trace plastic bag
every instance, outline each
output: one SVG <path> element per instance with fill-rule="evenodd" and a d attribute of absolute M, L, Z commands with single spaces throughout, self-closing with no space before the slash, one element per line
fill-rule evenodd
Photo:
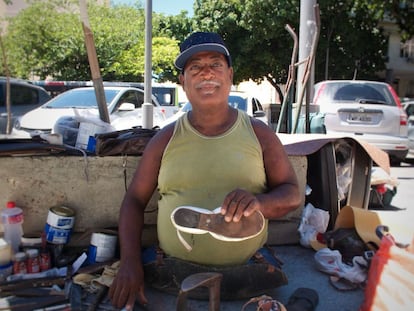
<path fill-rule="evenodd" d="M 342 260 L 342 256 L 340 252 L 336 250 L 332 250 L 328 248 L 323 248 L 315 253 L 314 258 L 316 262 L 316 266 L 319 271 L 345 279 L 353 283 L 359 284 L 364 282 L 367 278 L 367 270 L 368 264 L 366 260 L 361 256 L 355 256 L 353 259 L 353 265 L 349 265 L 345 264 Z"/>
<path fill-rule="evenodd" d="M 310 241 L 315 240 L 318 233 L 324 233 L 328 227 L 329 221 L 329 212 L 315 207 L 310 203 L 308 203 L 303 210 L 301 222 L 298 228 L 300 235 L 300 244 L 305 247 L 310 247 Z"/>

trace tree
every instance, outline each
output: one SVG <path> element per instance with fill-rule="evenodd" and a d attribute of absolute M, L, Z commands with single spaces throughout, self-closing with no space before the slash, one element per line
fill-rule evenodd
<path fill-rule="evenodd" d="M 43 79 L 49 76 L 59 80 L 90 80 L 90 71 L 78 9 L 77 1 L 71 0 L 49 0 L 47 1 L 35 1 L 27 8 L 9 20 L 9 25 L 6 39 L 10 57 L 10 70 L 14 76 L 25 78 L 37 76 Z M 94 34 L 95 45 L 101 70 L 101 75 L 104 80 L 121 81 L 143 81 L 144 61 L 144 36 L 145 32 L 144 11 L 138 4 L 134 7 L 124 6 L 109 7 L 97 5 L 95 1 L 90 1 L 88 7 L 89 20 Z M 154 74 L 160 77 L 160 80 L 174 78 L 176 72 L 171 62 L 169 67 L 165 63 L 178 53 L 178 46 L 175 40 L 164 37 L 154 37 L 153 59 Z M 159 29 L 158 23 L 153 28 Z"/>
<path fill-rule="evenodd" d="M 286 80 L 290 61 L 293 43 L 288 33 L 284 28 L 287 23 L 296 27 L 298 19 L 298 1 L 244 0 L 219 1 L 209 0 L 196 0 L 194 8 L 194 18 L 197 29 L 201 30 L 216 31 L 222 35 L 232 55 L 234 70 L 234 83 L 249 79 L 259 82 L 266 79 L 275 87 L 281 97 L 283 97 L 279 85 Z"/>
<path fill-rule="evenodd" d="M 223 35 L 234 60 L 235 82 L 250 79 L 261 81 L 264 77 L 274 86 L 280 95 L 281 91 L 278 85 L 286 81 L 292 52 L 293 40 L 285 29 L 286 24 L 290 25 L 298 35 L 300 1 L 270 0 L 233 0 L 229 1 L 197 0 L 195 4 L 195 22 L 199 29 L 216 31 Z M 356 71 L 359 78 L 365 78 L 372 77 L 378 72 L 385 69 L 386 39 L 378 25 L 380 17 L 369 10 L 364 1 L 357 2 L 349 0 L 340 1 L 320 0 L 319 4 L 321 13 L 321 29 L 315 68 L 315 76 L 317 80 L 326 78 L 352 78 Z"/>
<path fill-rule="evenodd" d="M 385 69 L 385 65 L 387 52 L 387 39 L 382 30 L 378 25 L 381 20 L 381 16 L 375 11 L 370 10 L 364 1 L 341 1 L 319 0 L 321 16 L 321 25 L 320 36 L 315 65 L 315 81 L 330 79 L 350 79 L 354 78 L 363 79 L 373 79 L 377 78 L 377 73 Z"/>

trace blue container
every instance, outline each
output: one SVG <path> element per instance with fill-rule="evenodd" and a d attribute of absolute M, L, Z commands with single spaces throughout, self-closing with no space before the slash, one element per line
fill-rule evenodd
<path fill-rule="evenodd" d="M 54 244 L 67 244 L 69 241 L 71 236 L 72 230 L 72 228 L 68 229 L 65 229 L 54 227 L 46 223 L 45 228 L 46 238 L 47 242 Z"/>

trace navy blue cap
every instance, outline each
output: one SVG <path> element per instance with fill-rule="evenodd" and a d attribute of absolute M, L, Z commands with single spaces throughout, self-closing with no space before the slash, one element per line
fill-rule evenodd
<path fill-rule="evenodd" d="M 180 53 L 175 61 L 175 67 L 180 70 L 183 70 L 188 59 L 195 54 L 199 52 L 210 51 L 219 52 L 225 56 L 229 66 L 232 67 L 231 57 L 229 52 L 225 45 L 223 40 L 219 34 L 211 32 L 195 32 L 190 35 L 180 46 Z"/>

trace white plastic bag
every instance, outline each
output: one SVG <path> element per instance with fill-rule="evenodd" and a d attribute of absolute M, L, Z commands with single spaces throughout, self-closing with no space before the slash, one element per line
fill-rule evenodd
<path fill-rule="evenodd" d="M 361 256 L 354 256 L 353 261 L 353 266 L 343 263 L 341 253 L 337 250 L 332 250 L 328 248 L 323 248 L 316 252 L 314 256 L 316 263 L 317 269 L 322 272 L 345 279 L 353 283 L 358 284 L 364 282 L 367 278 L 367 270 L 368 264 L 365 259 Z"/>
<path fill-rule="evenodd" d="M 315 207 L 310 203 L 308 203 L 303 210 L 301 222 L 299 226 L 298 230 L 300 234 L 300 244 L 305 247 L 310 247 L 310 241 L 315 240 L 318 233 L 324 233 L 328 227 L 329 219 L 329 212 Z"/>

